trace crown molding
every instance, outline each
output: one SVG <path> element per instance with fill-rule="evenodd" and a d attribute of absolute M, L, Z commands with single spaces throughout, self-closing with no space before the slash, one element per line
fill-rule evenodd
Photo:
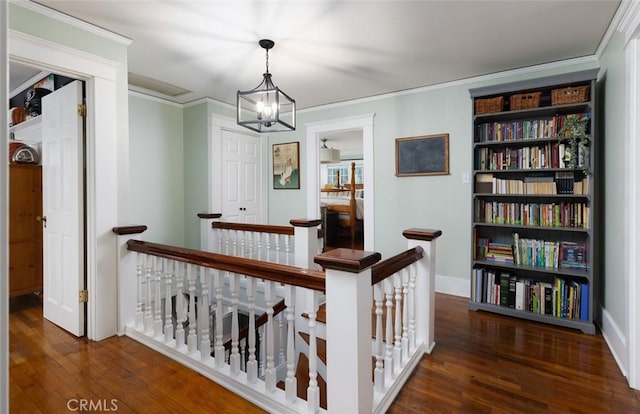
<path fill-rule="evenodd" d="M 142 92 L 132 89 L 130 85 L 128 92 L 128 95 L 142 99 L 167 105 L 183 109 L 184 105 L 176 102 L 159 97 Z"/>
<path fill-rule="evenodd" d="M 30 10 L 53 19 L 70 25 L 105 38 L 127 46 L 131 44 L 132 40 L 124 36 L 115 33 L 74 17 L 55 10 L 35 2 L 26 0 L 10 0 L 11 4 Z"/>
<path fill-rule="evenodd" d="M 300 109 L 296 112 L 300 113 L 313 112 L 322 109 L 329 109 L 382 100 L 401 96 L 414 94 L 481 82 L 492 81 L 499 81 L 505 78 L 522 75 L 535 74 L 539 72 L 570 67 L 576 65 L 580 65 L 593 63 L 598 64 L 599 60 L 596 54 L 582 57 L 553 62 L 537 65 L 467 78 L 416 88 L 384 94 L 350 100 Z"/>
<path fill-rule="evenodd" d="M 625 47 L 629 41 L 640 36 L 640 1 L 636 0 L 623 0 L 614 19 L 620 15 L 617 22 L 617 26 L 611 25 L 612 26 L 617 27 L 617 30 L 623 33 L 625 37 Z"/>

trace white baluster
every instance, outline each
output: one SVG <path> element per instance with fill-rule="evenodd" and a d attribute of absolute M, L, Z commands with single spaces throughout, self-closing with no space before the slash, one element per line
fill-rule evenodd
<path fill-rule="evenodd" d="M 297 396 L 297 380 L 295 376 L 295 329 L 294 325 L 295 315 L 294 317 L 296 297 L 295 296 L 296 288 L 288 284 L 285 288 L 285 299 L 287 326 L 287 341 L 286 345 L 287 353 L 287 377 L 285 381 L 285 397 L 287 401 L 292 402 L 296 400 Z"/>
<path fill-rule="evenodd" d="M 284 235 L 285 245 L 285 264 L 290 265 L 292 264 L 291 261 L 290 241 L 292 236 L 288 235 Z"/>
<path fill-rule="evenodd" d="M 256 343 L 255 320 L 255 305 L 256 279 L 253 277 L 247 277 L 247 286 L 246 286 L 248 302 L 249 319 L 248 344 L 248 359 L 246 373 L 247 371 L 247 381 L 250 383 L 255 383 L 257 379 L 258 369 L 258 364 L 256 358 Z"/>
<path fill-rule="evenodd" d="M 238 309 L 239 297 L 239 275 L 235 273 L 232 273 L 230 282 L 232 311 L 231 342 L 230 369 L 231 375 L 237 375 L 240 371 L 239 337 Z"/>
<path fill-rule="evenodd" d="M 146 259 L 145 279 L 146 285 L 145 289 L 146 293 L 145 304 L 145 317 L 144 322 L 145 332 L 148 333 L 152 332 L 153 328 L 153 314 L 151 305 L 152 301 L 152 277 L 153 267 L 152 269 L 153 257 L 151 256 L 147 256 Z"/>
<path fill-rule="evenodd" d="M 146 257 L 147 256 L 141 253 L 137 253 L 136 278 L 136 288 L 137 292 L 136 297 L 136 330 L 143 330 L 144 324 L 143 299 L 144 295 L 143 286 L 144 262 Z"/>
<path fill-rule="evenodd" d="M 384 358 L 383 335 L 382 331 L 383 313 L 383 293 L 382 284 L 378 283 L 374 287 L 375 312 L 376 318 L 375 345 L 375 356 L 376 360 L 374 374 L 374 379 L 375 391 L 380 393 L 384 392 L 385 382 L 383 362 Z"/>
<path fill-rule="evenodd" d="M 263 251 L 262 233 L 258 233 L 256 234 L 257 244 L 256 259 L 258 260 L 262 260 L 262 249 Z"/>
<path fill-rule="evenodd" d="M 185 341 L 184 322 L 186 321 L 187 317 L 184 307 L 184 296 L 183 291 L 185 274 L 184 273 L 185 266 L 182 262 L 174 261 L 174 269 L 176 276 L 176 324 L 175 345 L 177 349 L 181 348 L 185 346 Z"/>
<path fill-rule="evenodd" d="M 270 256 L 271 252 L 271 234 L 269 233 L 265 233 L 265 252 L 264 261 L 273 262 L 273 261 Z"/>
<path fill-rule="evenodd" d="M 163 326 L 162 317 L 162 277 L 163 273 L 162 266 L 162 260 L 160 257 L 156 257 L 155 260 L 155 301 L 154 326 L 153 331 L 155 337 L 159 337 L 163 334 L 162 330 Z"/>
<path fill-rule="evenodd" d="M 243 338 L 240 342 L 240 347 L 239 345 L 240 351 L 240 369 L 242 372 L 246 372 L 246 338 Z"/>
<path fill-rule="evenodd" d="M 393 286 L 389 277 L 383 281 L 386 301 L 386 307 L 385 340 L 386 344 L 385 351 L 385 377 L 389 382 L 394 376 L 393 353 L 393 321 L 392 317 L 393 313 Z"/>
<path fill-rule="evenodd" d="M 223 296 L 224 278 L 222 272 L 217 272 L 215 275 L 215 296 L 216 300 L 215 323 L 215 346 L 214 350 L 215 366 L 219 368 L 223 366 L 225 362 L 225 350 L 223 340 L 223 305 L 222 300 Z"/>
<path fill-rule="evenodd" d="M 409 273 L 407 268 L 403 268 L 401 276 L 402 282 L 402 291 L 403 295 L 402 304 L 402 347 L 403 365 L 409 358 L 409 350 L 408 327 L 408 295 Z"/>
<path fill-rule="evenodd" d="M 200 267 L 201 299 L 199 306 L 200 306 L 200 326 L 201 328 L 200 343 L 201 361 L 207 361 L 211 356 L 211 346 L 209 325 L 210 321 L 209 304 L 209 288 L 210 272 L 208 268 L 204 267 Z"/>
<path fill-rule="evenodd" d="M 307 412 L 312 413 L 318 412 L 320 399 L 320 390 L 318 386 L 317 375 L 317 345 L 316 322 L 318 307 L 319 293 L 315 291 L 311 291 L 308 293 L 310 296 L 310 309 L 307 313 L 309 319 L 308 323 L 309 335 L 309 384 L 307 390 Z"/>
<path fill-rule="evenodd" d="M 259 354 L 258 363 L 258 371 L 260 377 L 264 377 L 265 372 L 266 350 L 265 335 L 266 329 L 266 325 L 264 325 L 258 329 L 258 333 L 260 350 Z"/>
<path fill-rule="evenodd" d="M 173 323 L 172 319 L 173 315 L 172 308 L 172 290 L 173 278 L 174 276 L 172 271 L 173 267 L 173 262 L 168 259 L 164 259 L 165 279 L 165 302 L 164 317 L 165 321 L 164 330 L 164 338 L 166 343 L 171 343 L 173 340 Z"/>
<path fill-rule="evenodd" d="M 242 231 L 239 232 L 240 242 L 240 251 L 238 256 L 241 257 L 247 257 L 246 254 L 245 248 L 246 244 L 246 232 Z"/>
<path fill-rule="evenodd" d="M 415 301 L 416 293 L 416 282 L 417 266 L 413 263 L 409 268 L 410 277 L 409 288 L 409 296 L 408 300 L 409 302 L 408 306 L 409 308 L 409 347 L 412 353 L 416 348 L 416 305 Z"/>
<path fill-rule="evenodd" d="M 195 307 L 196 303 L 196 279 L 193 273 L 193 264 L 187 264 L 187 274 L 189 297 L 189 332 L 187 340 L 188 353 L 193 353 L 197 351 L 197 334 L 196 329 L 197 325 L 196 312 Z"/>
<path fill-rule="evenodd" d="M 275 251 L 276 249 L 275 256 L 275 263 L 281 263 L 281 250 L 280 239 L 280 235 L 276 234 L 274 235 L 275 241 Z"/>
<path fill-rule="evenodd" d="M 395 332 L 394 351 L 394 362 L 395 366 L 394 369 L 400 372 L 402 360 L 402 291 L 402 287 L 399 273 L 393 274 L 393 279 L 395 295 L 395 319 L 394 328 Z"/>
<path fill-rule="evenodd" d="M 238 232 L 237 230 L 233 230 L 232 233 L 232 251 L 231 255 L 235 257 L 238 257 Z"/>
<path fill-rule="evenodd" d="M 273 317 L 274 295 L 274 282 L 269 281 L 265 281 L 265 295 L 267 319 L 266 330 L 266 357 L 265 380 L 265 388 L 267 392 L 272 392 L 275 390 L 276 382 L 276 373 L 274 361 L 275 352 L 274 345 L 274 338 L 275 334 Z"/>
<path fill-rule="evenodd" d="M 278 355 L 276 360 L 278 365 L 282 364 L 286 361 L 285 357 L 286 337 L 287 335 L 285 319 L 282 314 L 277 315 L 277 327 L 278 325 L 277 334 L 278 332 L 277 339 L 277 343 Z"/>
<path fill-rule="evenodd" d="M 218 244 L 218 253 L 223 254 L 225 254 L 226 250 L 226 245 L 227 241 L 226 237 L 226 233 L 224 229 L 218 229 L 218 237 L 219 235 Z"/>
<path fill-rule="evenodd" d="M 254 244 L 255 236 L 255 232 L 250 232 L 248 238 L 248 253 L 247 257 L 250 258 L 254 258 L 255 252 Z"/>

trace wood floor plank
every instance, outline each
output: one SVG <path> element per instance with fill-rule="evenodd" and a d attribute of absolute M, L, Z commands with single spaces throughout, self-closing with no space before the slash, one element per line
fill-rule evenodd
<path fill-rule="evenodd" d="M 468 311 L 466 299 L 436 294 L 436 346 L 432 353 L 423 357 L 414 373 L 389 409 L 389 414 L 456 413 L 640 413 L 640 393 L 629 388 L 601 334 L 587 335 L 575 331 L 488 313 Z M 39 300 L 27 296 L 21 300 L 12 297 L 10 304 L 10 413 L 47 413 L 68 412 L 67 405 L 70 399 L 91 399 L 105 403 L 116 400 L 118 413 L 200 413 L 251 414 L 264 412 L 201 375 L 126 337 L 114 337 L 97 343 L 73 337 L 42 318 L 42 309 Z"/>

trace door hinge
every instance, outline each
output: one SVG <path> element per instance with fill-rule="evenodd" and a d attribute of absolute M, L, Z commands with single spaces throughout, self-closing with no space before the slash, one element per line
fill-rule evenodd
<path fill-rule="evenodd" d="M 80 303 L 84 303 L 88 302 L 88 291 L 86 290 L 83 290 L 79 291 L 79 301 Z"/>
<path fill-rule="evenodd" d="M 84 117 L 86 117 L 86 105 L 84 104 L 78 104 L 78 115 Z"/>

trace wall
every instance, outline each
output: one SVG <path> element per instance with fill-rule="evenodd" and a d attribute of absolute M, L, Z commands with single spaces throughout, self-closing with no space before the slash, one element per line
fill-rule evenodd
<path fill-rule="evenodd" d="M 132 172 L 129 184 L 129 217 L 131 224 L 140 224 L 147 225 L 148 229 L 143 236 L 145 240 L 161 243 L 182 246 L 184 242 L 184 228 L 182 219 L 184 215 L 184 198 L 183 115 L 182 106 L 143 95 L 129 92 L 129 147 L 130 151 L 129 168 Z"/>
<path fill-rule="evenodd" d="M 600 60 L 602 68 L 601 75 L 605 83 L 602 99 L 604 112 L 602 128 L 604 132 L 604 155 L 604 184 L 603 189 L 605 234 L 604 243 L 604 278 L 599 297 L 603 310 L 602 320 L 603 324 L 603 332 L 607 337 L 617 358 L 623 357 L 622 352 L 616 352 L 615 337 L 620 335 L 619 342 L 626 342 L 628 318 L 626 312 L 628 279 L 631 275 L 626 274 L 624 264 L 628 262 L 623 245 L 628 239 L 629 229 L 625 212 L 627 201 L 625 179 L 628 175 L 629 167 L 626 162 L 628 149 L 625 140 L 626 111 L 625 100 L 625 53 L 623 49 L 624 36 L 619 33 L 612 38 Z M 626 365 L 626 361 L 621 361 L 622 365 Z M 627 212 L 632 215 L 638 212 Z"/>

